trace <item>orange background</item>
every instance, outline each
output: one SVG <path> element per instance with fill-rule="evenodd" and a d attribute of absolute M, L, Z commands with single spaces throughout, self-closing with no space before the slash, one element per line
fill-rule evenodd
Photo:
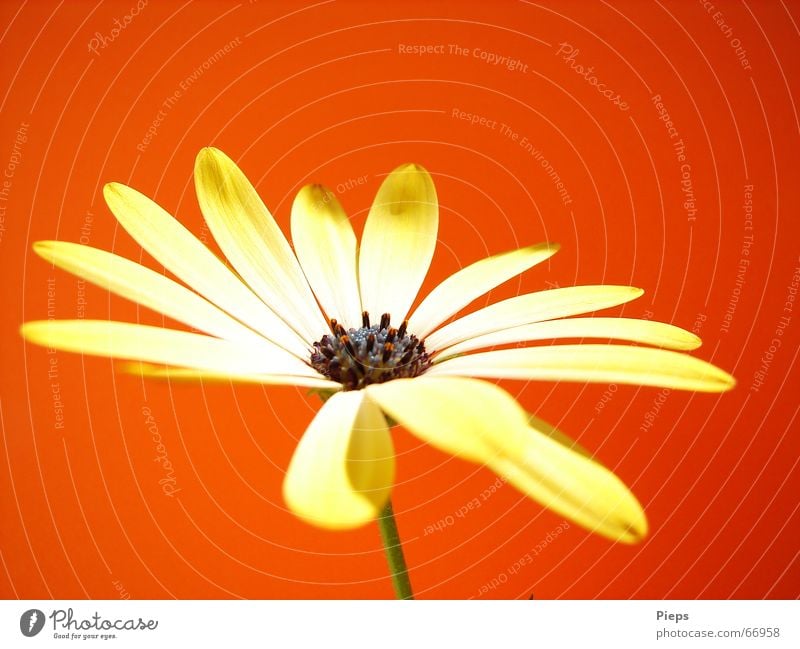
<path fill-rule="evenodd" d="M 304 526 L 283 509 L 280 482 L 298 438 L 318 407 L 318 400 L 290 387 L 158 384 L 115 373 L 113 362 L 24 346 L 17 333 L 21 321 L 48 317 L 48 286 L 55 318 L 90 317 L 161 323 L 163 318 L 55 270 L 30 252 L 32 241 L 58 238 L 108 249 L 158 268 L 116 224 L 102 200 L 102 184 L 114 180 L 132 185 L 155 199 L 212 246 L 192 189 L 193 160 L 200 147 L 213 143 L 241 164 L 286 232 L 292 196 L 305 182 L 323 182 L 335 190 L 359 232 L 382 175 L 404 161 L 419 161 L 433 173 L 441 204 L 440 244 L 422 294 L 456 269 L 488 254 L 544 240 L 563 244 L 555 258 L 491 294 L 492 299 L 560 285 L 627 282 L 646 289 L 645 297 L 613 313 L 668 321 L 699 332 L 705 344 L 695 353 L 730 371 L 740 380 L 736 391 L 720 396 L 609 386 L 503 383 L 526 406 L 581 441 L 630 485 L 648 511 L 652 535 L 640 546 L 613 545 L 574 526 L 556 533 L 563 520 L 504 486 L 469 511 L 468 504 L 496 481 L 491 473 L 440 454 L 399 430 L 395 506 L 417 595 L 426 598 L 796 598 L 799 593 L 797 359 L 800 306 L 783 311 L 798 265 L 798 7 L 778 2 L 722 3 L 722 19 L 701 2 L 332 2 L 177 2 L 152 0 L 127 22 L 133 2 L 1 2 L 0 165 L 8 183 L 0 200 L 0 252 L 3 276 L 0 480 L 0 594 L 7 598 L 380 598 L 392 595 L 376 526 L 340 534 Z M 149 407 L 174 471 L 174 495 L 163 493 L 164 470 L 143 413 Z M 582 64 L 629 106 L 623 111 L 572 68 Z M 784 315 L 790 316 L 761 385 L 753 382 Z M 523 136 L 549 161 L 569 196 L 563 199 L 541 162 L 521 144 Z M 652 99 L 659 94 L 679 136 L 672 138 Z M 521 61 L 513 70 L 480 58 L 481 51 Z M 417 55 L 401 52 L 408 45 L 444 45 L 444 52 Z M 743 208 L 745 185 L 753 185 L 752 231 Z M 486 118 L 483 126 L 457 117 L 454 109 Z M 695 203 L 686 207 L 681 180 L 690 181 Z M 737 280 L 744 243 L 751 243 L 744 275 Z M 578 51 L 570 61 L 557 54 L 561 42 Z M 685 179 L 673 145 L 685 144 Z M 115 19 L 126 25 L 112 40 Z"/>

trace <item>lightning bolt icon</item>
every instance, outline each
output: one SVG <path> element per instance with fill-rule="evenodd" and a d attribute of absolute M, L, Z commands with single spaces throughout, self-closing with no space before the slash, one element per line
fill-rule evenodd
<path fill-rule="evenodd" d="M 29 620 L 29 633 L 33 628 L 34 626 L 37 621 L 38 617 L 37 613 L 35 611 L 31 613 Z"/>

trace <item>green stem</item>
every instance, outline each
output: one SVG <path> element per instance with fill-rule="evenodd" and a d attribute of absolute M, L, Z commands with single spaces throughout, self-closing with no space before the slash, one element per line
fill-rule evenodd
<path fill-rule="evenodd" d="M 391 576 L 396 599 L 414 599 L 403 552 L 402 545 L 398 532 L 391 501 L 389 500 L 377 519 Z"/>

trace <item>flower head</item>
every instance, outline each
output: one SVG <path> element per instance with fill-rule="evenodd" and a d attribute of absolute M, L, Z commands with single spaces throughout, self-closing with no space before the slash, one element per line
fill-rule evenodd
<path fill-rule="evenodd" d="M 388 420 L 392 420 L 436 448 L 495 471 L 524 494 L 593 531 L 615 540 L 632 543 L 646 535 L 647 521 L 638 501 L 618 478 L 548 424 L 529 415 L 508 392 L 483 378 L 625 383 L 714 392 L 731 389 L 733 377 L 706 362 L 680 352 L 700 346 L 695 335 L 669 324 L 632 319 L 578 316 L 630 302 L 643 292 L 628 286 L 578 286 L 518 295 L 453 319 L 456 314 L 490 290 L 554 255 L 559 246 L 540 243 L 480 260 L 451 275 L 411 310 L 430 264 L 438 235 L 438 200 L 431 177 L 420 165 L 402 165 L 386 176 L 369 213 L 359 247 L 348 217 L 333 194 L 321 185 L 306 186 L 296 195 L 291 212 L 292 248 L 243 172 L 220 151 L 208 147 L 198 155 L 194 180 L 205 221 L 233 271 L 156 203 L 129 187 L 114 183 L 105 186 L 105 200 L 123 228 L 182 283 L 114 254 L 83 245 L 53 241 L 35 243 L 34 251 L 57 266 L 202 332 L 198 333 L 129 323 L 90 320 L 34 321 L 21 326 L 28 341 L 57 349 L 138 361 L 135 370 L 151 377 L 225 380 L 306 386 L 329 396 L 301 439 L 285 476 L 283 496 L 294 514 L 317 526 L 338 529 L 355 527 L 373 520 L 387 501 L 394 481 L 395 460 Z M 611 339 L 635 344 L 560 344 L 564 339 Z M 526 347 L 478 351 L 516 343 Z"/>

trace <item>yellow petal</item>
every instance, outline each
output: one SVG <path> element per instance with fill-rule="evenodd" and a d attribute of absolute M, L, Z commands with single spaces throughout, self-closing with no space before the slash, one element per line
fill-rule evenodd
<path fill-rule="evenodd" d="M 584 457 L 591 458 L 591 453 L 584 447 L 551 424 L 529 413 L 528 414 L 528 423 L 530 427 L 577 453 L 583 455 Z"/>
<path fill-rule="evenodd" d="M 622 482 L 596 462 L 528 425 L 528 415 L 511 396 L 496 385 L 468 378 L 420 377 L 413 379 L 401 379 L 367 387 L 367 394 L 392 418 L 418 437 L 443 451 L 486 466 L 506 479 L 524 494 L 593 531 L 615 540 L 633 542 L 646 535 L 646 520 L 639 504 Z"/>
<path fill-rule="evenodd" d="M 213 148 L 204 148 L 197 156 L 195 167 L 195 181 L 198 200 L 205 219 L 216 241 L 235 269 L 256 293 L 297 332 L 310 344 L 329 330 L 293 252 L 286 239 L 254 188 L 236 164 L 222 152 Z"/>
<path fill-rule="evenodd" d="M 456 272 L 431 291 L 409 318 L 408 330 L 421 339 L 425 338 L 431 331 L 473 301 L 499 285 L 547 259 L 557 252 L 559 245 L 543 243 L 492 256 L 478 261 Z"/>
<path fill-rule="evenodd" d="M 477 349 L 505 344 L 565 338 L 594 338 L 626 340 L 670 349 L 683 350 L 694 350 L 702 344 L 700 338 L 689 332 L 670 324 L 636 319 L 593 317 L 550 320 L 501 330 L 475 337 L 449 347 L 437 356 L 437 361 Z"/>
<path fill-rule="evenodd" d="M 423 376 L 411 379 L 397 379 L 381 384 L 370 385 L 366 389 L 369 398 L 376 402 L 389 417 L 440 450 L 469 461 L 480 463 L 488 462 L 492 444 L 487 432 L 490 424 L 498 431 L 518 427 L 522 416 L 520 406 L 507 407 L 507 400 L 492 390 L 489 383 L 470 379 L 434 378 Z"/>
<path fill-rule="evenodd" d="M 438 200 L 433 182 L 428 172 L 421 165 L 407 164 L 399 167 L 389 174 L 382 184 L 374 200 L 365 225 L 359 253 L 359 276 L 362 306 L 375 319 L 388 312 L 391 316 L 391 320 L 397 327 L 405 319 L 429 268 L 436 244 L 438 228 Z"/>
<path fill-rule="evenodd" d="M 377 406 L 364 397 L 363 390 L 335 393 L 322 407 L 302 437 L 291 461 L 283 485 L 284 498 L 291 511 L 309 523 L 321 527 L 333 529 L 353 528 L 374 520 L 388 499 L 394 479 L 394 452 L 386 421 Z"/>
<path fill-rule="evenodd" d="M 109 252 L 76 243 L 53 241 L 39 241 L 32 246 L 36 253 L 54 265 L 132 301 L 179 321 L 201 331 L 223 338 L 244 343 L 273 344 L 197 294 L 165 276 L 139 264 Z"/>
<path fill-rule="evenodd" d="M 733 388 L 736 382 L 729 374 L 705 361 L 679 352 L 658 349 L 621 345 L 560 345 L 491 351 L 448 359 L 428 370 L 426 376 L 465 376 L 531 380 L 619 383 L 709 392 L 723 392 Z"/>
<path fill-rule="evenodd" d="M 605 286 L 579 286 L 547 290 L 513 297 L 491 305 L 458 319 L 433 333 L 424 340 L 428 352 L 440 350 L 465 340 L 500 330 L 532 323 L 586 313 L 623 304 L 641 296 L 644 291 L 633 287 L 609 285 Z"/>
<path fill-rule="evenodd" d="M 361 308 L 356 267 L 356 238 L 349 220 L 333 193 L 322 185 L 307 185 L 297 195 L 292 206 L 291 221 L 292 240 L 302 268 L 318 300 L 329 318 L 335 318 L 346 328 L 361 326 Z"/>
<path fill-rule="evenodd" d="M 613 540 L 628 543 L 640 542 L 646 535 L 648 530 L 647 518 L 637 499 L 617 476 L 597 462 L 574 450 L 549 435 L 539 434 L 532 428 L 521 455 L 522 461 L 517 457 L 500 458 L 492 468 L 528 496 L 591 531 Z"/>
<path fill-rule="evenodd" d="M 173 217 L 150 199 L 133 189 L 117 183 L 111 183 L 104 187 L 104 197 L 109 207 L 125 230 L 151 255 L 167 269 L 203 296 L 268 339 L 301 357 L 309 355 L 306 343 L 279 318 L 235 275 L 207 248 Z"/>
<path fill-rule="evenodd" d="M 221 372 L 175 367 L 166 367 L 137 362 L 123 364 L 122 369 L 131 374 L 139 375 L 146 378 L 161 379 L 167 379 L 174 382 L 192 382 L 196 381 L 213 382 L 229 382 L 274 385 L 287 385 L 335 392 L 341 390 L 341 385 L 323 377 L 313 377 L 292 375 Z"/>
<path fill-rule="evenodd" d="M 289 353 L 273 345 L 244 345 L 200 334 L 130 323 L 92 320 L 49 320 L 27 322 L 21 326 L 21 333 L 26 340 L 35 344 L 64 351 L 202 369 L 216 372 L 287 374 L 317 378 L 321 376 L 306 364 Z"/>

